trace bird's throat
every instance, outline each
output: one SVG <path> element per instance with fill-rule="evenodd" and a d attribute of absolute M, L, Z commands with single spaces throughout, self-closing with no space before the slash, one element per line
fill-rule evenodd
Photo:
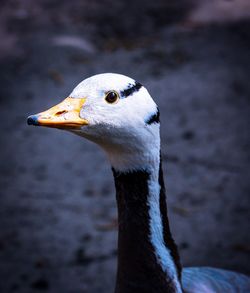
<path fill-rule="evenodd" d="M 113 170 L 117 194 L 118 218 L 119 227 L 118 244 L 118 267 L 116 289 L 116 293 L 128 293 L 132 292 L 145 293 L 154 293 L 181 292 L 181 283 L 180 285 L 181 269 L 177 248 L 172 238 L 169 227 L 167 215 L 167 210 L 163 177 L 160 164 L 157 168 L 158 177 L 154 175 L 156 170 L 149 171 L 141 170 L 127 172 L 119 172 L 114 169 Z"/>

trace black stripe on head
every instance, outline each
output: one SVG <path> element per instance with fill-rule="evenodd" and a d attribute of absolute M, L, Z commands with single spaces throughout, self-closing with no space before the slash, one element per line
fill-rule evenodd
<path fill-rule="evenodd" d="M 122 91 L 121 92 L 121 96 L 125 98 L 129 96 L 134 94 L 135 92 L 139 91 L 139 90 L 142 86 L 139 82 L 135 82 L 135 84 L 133 84 L 129 83 L 128 87 Z"/>
<path fill-rule="evenodd" d="M 157 111 L 153 114 L 150 116 L 149 117 L 145 122 L 146 124 L 150 125 L 154 123 L 159 123 L 160 121 L 160 113 L 158 108 L 157 106 Z"/>

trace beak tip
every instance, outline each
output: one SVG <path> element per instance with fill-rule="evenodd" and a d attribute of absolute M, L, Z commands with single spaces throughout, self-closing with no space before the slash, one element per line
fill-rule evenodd
<path fill-rule="evenodd" d="M 39 124 L 38 120 L 38 116 L 36 115 L 30 115 L 29 117 L 28 115 L 27 122 L 28 125 L 33 125 L 38 126 Z"/>

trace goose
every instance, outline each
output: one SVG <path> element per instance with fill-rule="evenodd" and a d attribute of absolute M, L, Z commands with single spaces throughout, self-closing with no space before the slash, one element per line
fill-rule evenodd
<path fill-rule="evenodd" d="M 115 184 L 118 213 L 118 255 L 115 293 L 211 293 L 250 292 L 250 278 L 243 274 L 216 268 L 204 267 L 194 267 L 182 268 L 177 247 L 171 234 L 168 219 L 165 189 L 161 162 L 160 143 L 160 116 L 158 107 L 145 87 L 133 79 L 123 75 L 114 73 L 103 73 L 87 78 L 77 85 L 69 96 L 57 105 L 43 112 L 28 117 L 26 122 L 30 125 L 51 127 L 66 130 L 81 136 L 97 144 L 104 150 L 111 165 Z"/>

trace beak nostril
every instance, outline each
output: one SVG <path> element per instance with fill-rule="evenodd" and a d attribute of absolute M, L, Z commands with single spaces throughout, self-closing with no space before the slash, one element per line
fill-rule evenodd
<path fill-rule="evenodd" d="M 65 110 L 61 110 L 63 111 L 58 111 L 56 114 L 55 112 L 55 116 L 59 116 L 68 112 Z"/>

